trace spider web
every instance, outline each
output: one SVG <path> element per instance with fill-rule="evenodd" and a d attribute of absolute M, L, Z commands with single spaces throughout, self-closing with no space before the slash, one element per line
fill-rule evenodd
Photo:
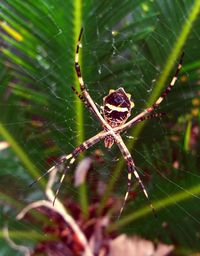
<path fill-rule="evenodd" d="M 199 227 L 200 223 L 199 212 L 196 207 L 199 203 L 199 196 L 193 188 L 197 188 L 200 181 L 200 176 L 197 168 L 200 155 L 198 149 L 198 136 L 199 130 L 196 119 L 187 120 L 192 108 L 190 103 L 196 92 L 193 87 L 193 73 L 185 71 L 186 75 L 181 79 L 182 83 L 177 83 L 173 91 L 161 105 L 158 111 L 167 113 L 167 117 L 148 121 L 141 133 L 135 137 L 132 129 L 123 133 L 123 138 L 127 145 L 135 144 L 129 148 L 136 164 L 137 170 L 147 189 L 152 200 L 158 207 L 158 221 L 149 214 L 146 219 L 147 224 L 140 223 L 140 219 L 136 220 L 134 231 L 132 226 L 124 227 L 126 232 L 142 234 L 147 237 L 156 236 L 172 242 L 178 243 L 180 239 L 174 239 L 173 235 L 177 234 L 184 239 L 187 247 L 192 248 L 192 239 L 196 238 L 195 247 L 199 241 Z M 153 30 L 146 35 L 145 39 L 138 42 L 126 36 L 126 31 L 121 29 L 125 23 L 133 19 L 133 15 L 128 15 L 115 26 L 103 25 L 103 36 L 99 17 L 96 18 L 96 29 L 92 40 L 87 34 L 87 19 L 84 24 L 86 29 L 83 38 L 83 56 L 81 65 L 85 82 L 90 93 L 100 110 L 103 97 L 107 95 L 109 90 L 123 87 L 127 92 L 132 94 L 136 106 L 132 112 L 132 117 L 144 109 L 149 103 L 149 99 L 165 66 L 160 60 L 160 52 L 172 51 L 173 43 L 176 39 L 178 29 L 170 26 L 170 22 L 157 16 L 152 22 Z M 60 64 L 66 61 L 66 57 L 74 54 L 70 48 L 56 56 L 42 48 L 37 48 L 38 56 L 38 63 L 45 69 L 45 73 L 27 71 L 23 66 L 18 65 L 18 69 L 29 77 L 35 82 L 36 88 L 44 84 L 41 92 L 49 94 L 56 102 L 56 106 L 51 114 L 52 108 L 45 105 L 42 111 L 47 113 L 47 119 L 34 114 L 31 121 L 29 116 L 23 113 L 23 106 L 14 102 L 17 111 L 23 115 L 19 122 L 10 120 L 5 122 L 5 126 L 18 132 L 15 136 L 23 137 L 20 133 L 21 127 L 26 126 L 28 135 L 23 140 L 23 146 L 43 174 L 54 161 L 55 157 L 71 152 L 77 146 L 77 142 L 81 136 L 77 130 L 76 108 L 78 99 L 74 96 L 73 92 L 66 88 L 66 95 L 59 87 L 58 82 L 46 82 L 54 70 L 68 70 Z M 0 183 L 1 187 L 8 183 L 7 179 L 8 175 L 11 180 L 17 180 L 13 187 L 9 186 L 10 194 L 17 193 L 21 201 L 31 201 L 42 197 L 40 190 L 36 187 L 33 193 L 27 190 L 27 198 L 23 187 L 17 183 L 22 179 L 24 184 L 30 183 L 30 177 L 10 150 L 2 152 L 3 172 L 7 173 Z M 100 179 L 105 185 L 115 176 L 116 167 L 122 160 L 118 149 L 116 145 L 109 150 L 104 148 L 103 143 L 99 143 L 85 153 L 82 158 L 92 155 L 96 149 L 100 149 L 103 155 L 103 163 L 95 163 L 94 172 L 89 174 L 97 185 Z M 45 4 L 46 16 L 41 16 L 40 20 L 46 22 L 47 16 L 56 30 L 45 39 L 48 45 L 58 40 L 66 42 L 66 32 L 55 17 L 55 6 Z M 133 176 L 132 196 L 125 208 L 124 216 L 131 215 L 132 212 L 149 205 Z M 90 138 L 101 130 L 100 126 L 86 109 L 83 109 L 83 116 L 84 138 Z M 126 166 L 124 165 L 112 193 L 123 199 L 127 186 L 127 177 Z M 42 145 L 37 140 L 39 133 L 27 127 L 35 122 L 36 125 L 42 124 L 45 128 L 42 132 L 46 143 L 50 145 L 50 152 L 48 152 L 48 146 L 41 150 Z M 74 201 L 79 201 L 79 192 L 73 185 L 66 188 L 68 182 L 73 180 L 74 166 L 63 187 Z M 176 4 L 177 11 L 182 15 L 182 20 L 175 23 L 178 28 L 187 20 L 189 7 L 186 11 L 181 5 Z M 106 57 L 108 61 L 102 61 L 99 54 L 109 44 L 110 50 Z M 64 84 L 69 85 L 74 76 L 69 71 L 67 77 L 59 80 Z M 199 31 L 195 26 L 192 32 L 195 38 L 199 40 Z M 185 145 L 187 141 L 186 126 L 190 131 L 189 148 Z M 168 38 L 159 27 L 164 26 L 168 34 Z M 196 44 L 185 47 L 194 51 Z M 146 56 L 148 51 L 154 54 L 151 59 Z M 174 201 L 168 205 L 166 202 L 171 196 Z M 122 66 L 122 70 L 116 70 L 116 63 Z M 180 200 L 178 196 L 184 195 L 188 200 Z M 118 33 L 120 33 L 121 45 L 117 40 Z M 156 45 L 160 46 L 157 51 L 152 51 Z M 184 86 L 184 77 L 187 77 L 187 85 Z M 193 59 L 186 53 L 186 60 Z M 171 71 L 168 80 L 174 75 L 173 71 Z M 10 104 L 5 101 L 5 108 Z M 11 157 L 12 162 L 6 162 Z M 53 63 L 53 70 L 49 64 Z M 174 71 L 177 63 L 174 63 Z M 31 90 L 35 87 L 30 85 Z M 158 203 L 163 204 L 161 208 Z M 93 179 L 97 176 L 98 180 Z M 9 171 L 15 169 L 15 172 Z"/>

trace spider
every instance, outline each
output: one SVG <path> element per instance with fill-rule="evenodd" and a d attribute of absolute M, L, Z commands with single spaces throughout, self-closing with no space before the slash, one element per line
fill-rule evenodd
<path fill-rule="evenodd" d="M 72 88 L 74 92 L 80 99 L 100 123 L 103 129 L 102 131 L 85 141 L 73 150 L 70 154 L 62 156 L 51 168 L 33 182 L 30 186 L 37 182 L 47 174 L 61 165 L 69 162 L 67 166 L 65 166 L 63 173 L 60 179 L 58 188 L 57 188 L 53 202 L 53 206 L 56 199 L 67 172 L 79 154 L 96 144 L 103 139 L 106 148 L 111 148 L 115 142 L 119 148 L 128 168 L 128 174 L 127 191 L 124 197 L 123 203 L 118 217 L 120 217 L 126 203 L 130 191 L 132 174 L 133 174 L 139 183 L 145 196 L 149 201 L 150 206 L 154 213 L 154 209 L 149 198 L 148 194 L 138 173 L 133 159 L 120 134 L 140 122 L 155 117 L 160 117 L 162 113 L 151 114 L 160 104 L 172 89 L 178 77 L 179 72 L 182 66 L 182 62 L 184 53 L 181 54 L 180 60 L 175 73 L 169 85 L 153 105 L 147 108 L 129 121 L 126 122 L 131 115 L 131 111 L 134 106 L 134 103 L 131 99 L 131 95 L 125 92 L 124 88 L 121 87 L 116 90 L 110 90 L 108 95 L 103 98 L 103 105 L 102 109 L 103 115 L 99 111 L 95 103 L 91 97 L 84 83 L 81 73 L 81 68 L 79 64 L 79 50 L 81 46 L 81 39 L 83 31 L 82 27 L 77 42 L 75 57 L 75 69 L 79 81 L 81 93 L 79 93 L 73 86 Z"/>

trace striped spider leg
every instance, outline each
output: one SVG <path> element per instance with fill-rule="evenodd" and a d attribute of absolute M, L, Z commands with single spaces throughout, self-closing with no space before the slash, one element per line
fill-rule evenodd
<path fill-rule="evenodd" d="M 154 207 L 153 206 L 147 192 L 143 183 L 136 169 L 136 167 L 133 159 L 128 149 L 122 139 L 120 135 L 119 137 L 119 143 L 117 144 L 125 160 L 126 164 L 128 168 L 128 178 L 127 187 L 127 191 L 124 198 L 123 204 L 120 210 L 120 212 L 118 216 L 118 220 L 119 219 L 123 211 L 125 205 L 128 198 L 131 187 L 131 181 L 132 175 L 133 173 L 135 177 L 139 183 L 144 194 L 148 201 L 154 215 L 155 216 L 156 216 Z"/>
<path fill-rule="evenodd" d="M 118 146 L 126 162 L 128 169 L 128 176 L 127 189 L 126 193 L 124 197 L 123 203 L 119 213 L 118 218 L 119 219 L 122 213 L 129 195 L 131 189 L 131 185 L 132 173 L 133 173 L 135 177 L 138 181 L 145 196 L 149 202 L 149 204 L 155 217 L 156 217 L 156 215 L 155 210 L 151 201 L 145 188 L 143 183 L 138 174 L 136 168 L 134 161 L 128 149 L 122 139 L 120 135 L 119 138 L 119 143 L 117 143 Z M 154 118 L 159 118 L 165 115 L 165 113 L 156 113 L 145 116 L 144 116 L 134 122 L 134 125 L 143 121 L 148 120 Z M 121 133 L 123 131 L 121 130 L 119 131 L 117 131 L 117 133 Z"/>
<path fill-rule="evenodd" d="M 114 131 L 115 133 L 119 132 L 120 133 L 130 128 L 136 124 L 137 123 L 144 120 L 144 117 L 148 117 L 150 113 L 154 111 L 167 96 L 174 86 L 176 81 L 177 81 L 179 72 L 180 72 L 182 65 L 184 54 L 184 52 L 182 52 L 176 71 L 170 83 L 166 89 L 165 89 L 161 95 L 155 102 L 152 106 L 147 108 L 140 113 L 129 121 L 120 127 L 115 128 Z"/>
<path fill-rule="evenodd" d="M 54 204 L 56 199 L 67 172 L 70 168 L 70 167 L 75 161 L 79 154 L 83 152 L 91 147 L 107 136 L 109 136 L 111 132 L 109 131 L 101 131 L 96 135 L 87 140 L 74 149 L 70 154 L 62 156 L 59 160 L 57 160 L 54 166 L 53 166 L 42 175 L 35 180 L 29 185 L 30 187 L 32 186 L 39 181 L 45 176 L 51 172 L 52 171 L 58 168 L 63 164 L 66 164 L 69 160 L 69 164 L 68 165 L 64 167 L 64 170 L 59 182 L 59 185 L 56 191 L 55 196 L 53 202 L 53 206 Z"/>
<path fill-rule="evenodd" d="M 81 95 L 73 86 L 72 88 L 74 92 L 82 101 L 85 105 L 95 116 L 101 124 L 103 126 L 108 127 L 110 128 L 108 124 L 106 124 L 105 120 L 104 120 L 96 106 L 90 95 L 85 86 L 83 78 L 81 74 L 81 69 L 79 63 L 79 50 L 82 45 L 81 44 L 81 39 L 83 31 L 83 28 L 81 28 L 77 43 L 75 57 L 75 69 L 79 82 L 81 91 Z"/>

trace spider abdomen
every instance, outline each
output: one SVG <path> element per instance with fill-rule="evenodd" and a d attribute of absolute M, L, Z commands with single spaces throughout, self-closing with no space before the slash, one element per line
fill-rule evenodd
<path fill-rule="evenodd" d="M 131 113 L 131 108 L 135 105 L 130 101 L 131 95 L 127 94 L 123 88 L 120 88 L 116 90 L 110 90 L 108 95 L 103 99 L 103 111 L 104 117 L 108 124 L 112 127 L 116 127 L 121 125 L 124 124 L 129 117 Z"/>

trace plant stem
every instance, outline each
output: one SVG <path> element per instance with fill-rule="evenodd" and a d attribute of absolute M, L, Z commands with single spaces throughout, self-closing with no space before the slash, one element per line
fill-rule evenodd
<path fill-rule="evenodd" d="M 76 128 L 78 136 L 77 135 L 77 140 L 76 144 L 79 145 L 84 141 L 84 127 L 83 123 L 84 119 L 83 114 L 83 105 L 81 101 L 77 100 L 77 96 L 75 94 L 76 100 L 76 104 L 75 108 L 76 110 L 76 124 L 77 124 Z M 75 50 L 77 45 L 77 41 L 82 25 L 82 0 L 76 0 L 74 3 L 74 10 L 75 22 L 74 26 L 75 30 L 74 29 L 75 35 L 75 40 L 74 44 L 75 44 L 74 48 Z M 85 183 L 80 186 L 79 191 L 79 200 L 82 211 L 84 216 L 87 217 L 88 213 L 88 207 L 87 188 Z M 80 89 L 80 85 L 77 78 L 76 80 L 75 78 L 75 86 L 78 92 Z M 79 55 L 80 57 L 80 63 L 82 63 L 81 59 L 82 55 L 80 51 Z M 75 76 L 76 78 L 76 73 Z"/>

